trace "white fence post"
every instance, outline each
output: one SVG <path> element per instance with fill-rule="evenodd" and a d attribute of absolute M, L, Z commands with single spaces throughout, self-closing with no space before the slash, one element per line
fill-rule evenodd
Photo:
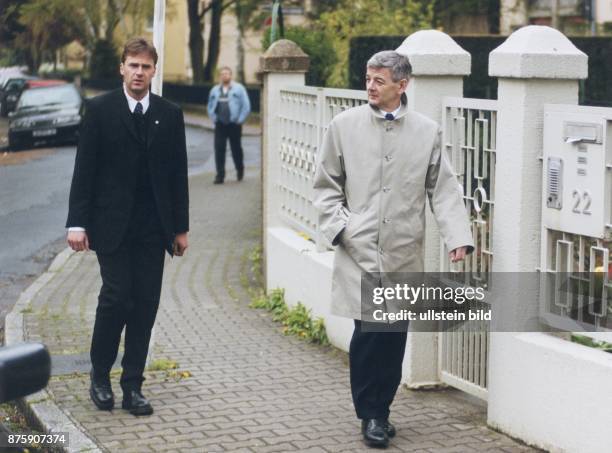
<path fill-rule="evenodd" d="M 463 77 L 470 74 L 471 55 L 459 46 L 449 35 L 437 30 L 422 30 L 409 35 L 396 51 L 409 57 L 413 70 L 413 75 L 407 90 L 408 104 L 409 108 L 425 115 L 441 124 L 443 111 L 442 101 L 444 97 L 463 97 Z M 410 332 L 408 337 L 407 354 L 404 363 L 404 382 L 410 387 L 415 388 L 439 383 L 438 360 L 438 334 L 434 332 Z M 429 272 L 440 272 L 440 241 L 437 225 L 429 209 L 427 209 L 426 219 L 427 229 L 425 243 L 425 270 Z"/>
<path fill-rule="evenodd" d="M 563 34 L 553 28 L 541 26 L 527 26 L 516 31 L 501 45 L 491 52 L 489 60 L 489 75 L 499 77 L 498 92 L 498 120 L 495 213 L 493 231 L 493 272 L 535 272 L 539 266 L 541 222 L 541 197 L 542 165 L 540 160 L 543 142 L 543 107 L 545 103 L 578 104 L 579 79 L 587 78 L 587 56 L 576 48 Z M 488 421 L 490 425 L 528 441 L 538 442 L 538 438 L 530 435 L 530 430 L 538 431 L 537 425 L 547 424 L 546 417 L 534 409 L 533 401 L 528 401 L 535 389 L 524 390 L 535 377 L 523 363 L 519 335 L 512 333 L 491 333 L 489 362 Z M 516 305 L 511 311 L 521 314 L 529 313 L 537 304 L 537 288 L 516 293 Z M 546 395 L 546 388 L 536 390 L 543 398 L 540 408 L 545 408 L 547 398 L 557 398 L 561 395 Z"/>
<path fill-rule="evenodd" d="M 280 194 L 275 188 L 280 175 L 279 140 L 278 116 L 280 104 L 280 90 L 287 86 L 305 86 L 305 74 L 309 65 L 309 58 L 294 42 L 283 39 L 273 43 L 260 59 L 260 70 L 263 80 L 263 89 L 261 119 L 262 123 L 262 186 L 263 214 L 264 268 L 266 287 L 267 288 L 268 263 L 266 254 L 267 232 L 270 227 L 279 225 Z"/>

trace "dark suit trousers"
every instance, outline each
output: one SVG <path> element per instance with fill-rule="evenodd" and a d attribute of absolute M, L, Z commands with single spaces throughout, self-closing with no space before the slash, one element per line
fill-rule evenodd
<path fill-rule="evenodd" d="M 125 344 L 122 365 L 121 387 L 125 390 L 141 388 L 152 328 L 155 320 L 160 298 L 165 252 L 162 230 L 156 215 L 151 215 L 150 207 L 146 209 L 137 207 L 134 214 L 127 233 L 116 250 L 109 254 L 97 253 L 102 279 L 102 286 L 99 296 L 91 347 L 91 358 L 94 374 L 101 379 L 106 379 L 117 356 L 122 331 L 125 326 Z"/>
<path fill-rule="evenodd" d="M 383 332 L 363 331 L 364 322 L 355 319 L 355 329 L 350 343 L 349 352 L 351 392 L 356 413 L 358 418 L 363 419 L 377 418 L 386 419 L 389 415 L 391 405 L 400 383 L 402 374 L 402 364 L 406 344 L 408 324 L 404 322 L 400 331 L 387 331 Z"/>
<path fill-rule="evenodd" d="M 229 139 L 232 156 L 236 170 L 240 170 L 244 168 L 243 159 L 243 150 L 241 144 L 242 125 L 234 123 L 225 124 L 217 122 L 215 126 L 215 159 L 217 176 L 221 178 L 225 178 L 225 167 L 226 147 L 228 139 Z"/>

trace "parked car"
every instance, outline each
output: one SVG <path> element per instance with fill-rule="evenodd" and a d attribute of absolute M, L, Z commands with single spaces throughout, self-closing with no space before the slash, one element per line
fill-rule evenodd
<path fill-rule="evenodd" d="M 0 89 L 5 85 L 8 79 L 15 77 L 21 77 L 25 74 L 21 68 L 13 66 L 14 67 L 4 67 L 0 68 Z"/>
<path fill-rule="evenodd" d="M 8 113 L 14 110 L 20 95 L 29 80 L 33 80 L 36 78 L 22 75 L 17 75 L 7 78 L 0 90 L 0 115 L 4 117 L 8 115 Z"/>
<path fill-rule="evenodd" d="M 43 86 L 24 90 L 19 100 L 15 111 L 9 114 L 9 148 L 13 150 L 33 145 L 37 142 L 76 142 L 78 138 L 78 133 L 84 106 L 83 97 L 75 85 L 65 83 L 61 85 Z"/>
<path fill-rule="evenodd" d="M 55 79 L 48 79 L 30 78 L 25 84 L 23 88 L 24 90 L 27 89 L 43 87 L 62 85 L 67 84 L 67 82 L 63 80 Z"/>

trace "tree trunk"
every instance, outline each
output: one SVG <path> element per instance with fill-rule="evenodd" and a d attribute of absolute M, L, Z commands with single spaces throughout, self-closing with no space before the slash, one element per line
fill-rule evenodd
<path fill-rule="evenodd" d="M 114 0 L 108 0 L 106 12 L 106 24 L 104 34 L 104 38 L 109 42 L 114 42 L 114 31 L 119 22 L 119 12 L 116 4 Z"/>
<path fill-rule="evenodd" d="M 244 85 L 245 81 L 245 77 L 244 66 L 245 62 L 244 37 L 244 31 L 245 27 L 244 20 L 245 20 L 241 2 L 240 0 L 236 0 L 235 9 L 238 27 L 238 37 L 236 50 L 237 52 L 237 65 L 236 72 L 237 80 Z"/>
<path fill-rule="evenodd" d="M 208 46 L 208 56 L 205 68 L 204 69 L 204 80 L 211 83 L 214 79 L 214 75 L 220 51 L 221 18 L 223 10 L 222 9 L 222 0 L 213 0 L 211 11 L 211 27 Z"/>
<path fill-rule="evenodd" d="M 203 69 L 204 63 L 204 40 L 203 38 L 204 24 L 200 17 L 198 12 L 199 0 L 187 0 L 188 5 L 189 35 L 189 46 L 191 63 L 193 75 L 192 77 L 195 84 L 202 83 L 204 80 L 204 73 Z"/>

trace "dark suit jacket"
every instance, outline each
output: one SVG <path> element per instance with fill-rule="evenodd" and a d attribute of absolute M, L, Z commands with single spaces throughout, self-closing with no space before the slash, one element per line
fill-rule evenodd
<path fill-rule="evenodd" d="M 102 253 L 110 253 L 117 248 L 128 228 L 134 202 L 135 186 L 139 169 L 138 137 L 134 121 L 122 87 L 92 99 L 87 106 L 80 133 L 70 194 L 67 227 L 79 226 L 86 229 L 91 248 Z M 160 97 L 151 93 L 149 108 L 147 112 L 147 155 L 153 193 L 164 232 L 166 249 L 171 253 L 174 235 L 189 231 L 187 161 L 183 113 L 179 107 Z"/>

